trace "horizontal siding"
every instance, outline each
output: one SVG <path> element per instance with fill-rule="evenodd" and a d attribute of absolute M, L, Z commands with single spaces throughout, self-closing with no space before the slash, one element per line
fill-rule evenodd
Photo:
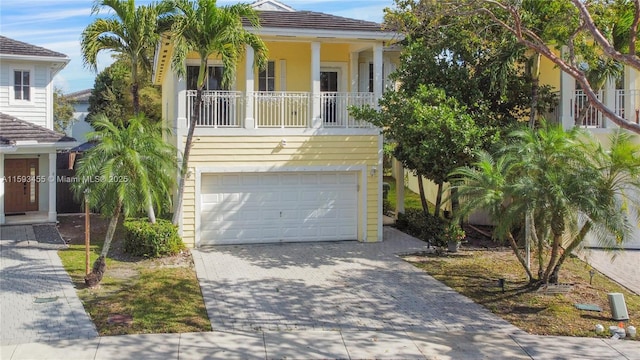
<path fill-rule="evenodd" d="M 46 88 L 49 83 L 48 72 L 48 68 L 39 64 L 3 62 L 0 65 L 0 105 L 2 112 L 43 127 L 47 127 L 47 102 L 50 101 Z M 28 103 L 10 103 L 10 99 L 12 88 L 12 69 L 16 69 L 14 68 L 33 70 L 32 79 L 32 101 Z"/>
<path fill-rule="evenodd" d="M 286 136 L 286 146 L 282 146 L 282 137 L 264 136 L 234 137 L 200 136 L 195 139 L 189 161 L 189 168 L 225 167 L 240 166 L 272 167 L 325 166 L 367 166 L 366 187 L 367 192 L 365 209 L 360 209 L 359 221 L 361 221 L 364 210 L 366 214 L 366 233 L 360 237 L 375 242 L 378 238 L 378 176 L 369 176 L 370 167 L 378 166 L 378 136 L 366 135 L 362 136 Z M 188 246 L 195 246 L 195 180 L 189 180 L 185 185 L 185 197 L 183 217 L 183 239 Z M 361 223 L 357 229 L 361 230 Z"/>

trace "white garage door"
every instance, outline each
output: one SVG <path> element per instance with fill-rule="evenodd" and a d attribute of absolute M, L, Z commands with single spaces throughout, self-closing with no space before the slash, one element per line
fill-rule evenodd
<path fill-rule="evenodd" d="M 200 245 L 314 241 L 349 240 L 357 240 L 357 174 L 353 172 L 283 172 L 279 173 L 239 173 L 203 174 L 201 184 Z"/>

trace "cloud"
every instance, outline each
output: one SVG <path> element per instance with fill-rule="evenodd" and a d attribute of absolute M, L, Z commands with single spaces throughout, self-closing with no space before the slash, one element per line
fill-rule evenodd
<path fill-rule="evenodd" d="M 3 27 L 9 27 L 29 24 L 40 23 L 47 21 L 58 21 L 74 17 L 86 16 L 90 16 L 92 10 L 88 7 L 83 8 L 78 8 L 55 11 L 44 11 L 39 13 L 17 14 L 6 15 L 2 16 Z"/>

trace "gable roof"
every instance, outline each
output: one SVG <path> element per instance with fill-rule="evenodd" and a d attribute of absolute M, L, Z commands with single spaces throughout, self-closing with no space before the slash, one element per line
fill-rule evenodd
<path fill-rule="evenodd" d="M 30 56 L 53 57 L 61 58 L 66 59 L 67 55 L 54 51 L 38 46 L 5 37 L 5 36 L 0 35 L 0 54 L 7 55 Z"/>
<path fill-rule="evenodd" d="M 296 11 L 293 8 L 283 3 L 276 0 L 256 0 L 250 6 L 257 10 L 264 10 L 285 11 Z"/>
<path fill-rule="evenodd" d="M 39 126 L 4 113 L 0 113 L 0 145 L 13 145 L 20 141 L 35 141 L 39 143 L 74 142 L 75 139 L 46 128 Z"/>
<path fill-rule="evenodd" d="M 262 29 L 263 28 L 309 29 L 324 30 L 379 32 L 383 32 L 382 25 L 374 22 L 367 21 L 343 17 L 319 12 L 307 11 L 283 11 L 262 10 L 258 12 Z M 246 21 L 244 26 L 251 26 Z"/>
<path fill-rule="evenodd" d="M 88 102 L 89 98 L 90 97 L 92 93 L 92 89 L 85 89 L 83 90 L 82 90 L 66 94 L 65 97 L 66 98 L 75 102 Z"/>

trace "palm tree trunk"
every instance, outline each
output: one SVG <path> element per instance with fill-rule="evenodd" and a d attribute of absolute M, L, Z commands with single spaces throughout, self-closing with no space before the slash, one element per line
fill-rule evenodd
<path fill-rule="evenodd" d="M 442 202 L 443 182 L 440 182 L 436 185 L 438 185 L 437 189 L 436 204 L 435 202 L 434 216 L 437 217 L 439 216 Z"/>
<path fill-rule="evenodd" d="M 541 280 L 546 285 L 549 281 L 549 277 L 553 268 L 554 268 L 558 259 L 560 244 L 562 240 L 562 234 L 558 234 L 554 233 L 553 238 L 553 242 L 551 255 L 549 260 L 548 265 Z"/>
<path fill-rule="evenodd" d="M 132 95 L 132 100 L 134 115 L 138 116 L 140 109 L 139 91 L 138 74 L 137 68 L 138 66 L 138 59 L 134 56 L 132 59 L 131 77 L 132 83 L 131 89 Z"/>
<path fill-rule="evenodd" d="M 507 239 L 512 249 L 518 260 L 521 264 L 525 270 L 529 278 L 530 283 L 533 283 L 535 279 L 527 265 L 526 261 L 520 252 L 517 246 L 517 244 L 511 232 L 507 232 Z"/>
<path fill-rule="evenodd" d="M 110 220 L 106 234 L 105 239 L 101 253 L 101 257 L 106 257 L 110 248 L 117 225 L 122 208 L 122 201 L 119 201 L 117 205 L 113 215 Z"/>
<path fill-rule="evenodd" d="M 568 256 L 581 244 L 585 237 L 592 227 L 592 223 L 588 220 L 583 226 L 580 231 L 576 237 L 569 245 L 564 251 L 558 260 L 551 273 L 549 279 L 550 283 L 558 283 L 559 279 L 559 272 L 562 265 Z"/>
<path fill-rule="evenodd" d="M 194 133 L 196 124 L 200 119 L 200 111 L 202 100 L 202 96 L 203 88 L 199 88 L 197 92 L 195 106 L 192 112 L 192 116 L 190 120 L 189 128 L 185 145 L 185 149 L 183 154 L 178 191 L 178 197 L 173 216 L 172 223 L 177 226 L 181 217 L 183 203 L 185 183 L 188 172 L 188 165 L 191 147 L 192 147 Z"/>
<path fill-rule="evenodd" d="M 424 214 L 428 214 L 428 205 L 426 199 L 424 190 L 423 179 L 421 174 L 418 174 L 417 178 L 418 180 L 419 194 Z"/>
<path fill-rule="evenodd" d="M 105 237 L 105 239 L 101 253 L 94 263 L 91 273 L 85 276 L 85 284 L 91 287 L 97 286 L 101 281 L 106 268 L 106 257 L 109 251 L 117 225 L 122 208 L 122 201 L 119 201 L 109 223 Z"/>
<path fill-rule="evenodd" d="M 147 208 L 147 210 L 149 221 L 151 224 L 155 224 L 156 223 L 156 219 L 155 212 L 152 202 L 149 200 Z"/>

